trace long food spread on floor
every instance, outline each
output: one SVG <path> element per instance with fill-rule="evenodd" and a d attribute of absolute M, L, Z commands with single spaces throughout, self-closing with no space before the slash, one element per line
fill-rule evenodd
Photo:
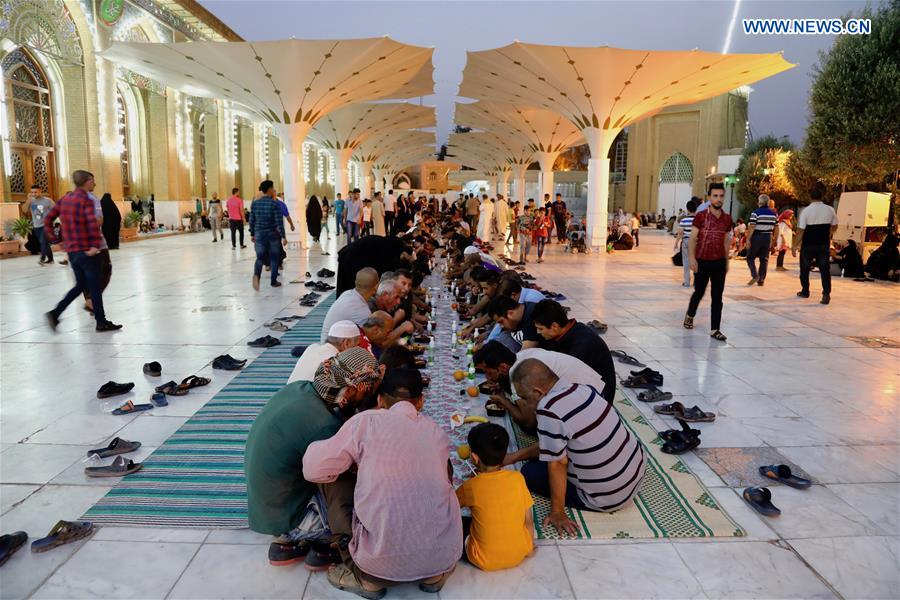
<path fill-rule="evenodd" d="M 243 460 L 245 441 L 252 422 L 272 394 L 285 384 L 297 360 L 289 354 L 292 347 L 318 341 L 323 320 L 331 301 L 330 297 L 282 336 L 282 345 L 264 351 L 145 461 L 143 470 L 126 477 L 82 517 L 99 524 L 171 527 L 247 528 L 247 507 Z M 569 510 L 570 517 L 581 526 L 578 536 L 559 535 L 553 527 L 544 528 L 540 524 L 549 511 L 549 500 L 535 494 L 535 525 L 540 539 L 640 538 L 732 536 L 745 536 L 743 529 L 735 523 L 679 457 L 662 453 L 658 433 L 620 391 L 614 404 L 617 411 L 648 452 L 648 467 L 643 485 L 632 506 L 614 513 Z M 470 396 L 469 388 L 477 386 L 484 378 L 471 372 L 467 345 L 453 342 L 458 324 L 451 297 L 438 271 L 425 280 L 433 308 L 433 346 L 429 345 L 424 354 L 429 363 L 424 372 L 431 380 L 423 410 L 446 430 L 454 446 L 464 445 L 472 423 L 463 422 L 465 417 L 485 417 L 486 395 Z M 511 451 L 536 442 L 505 417 L 490 417 L 491 421 L 504 425 L 511 433 Z M 455 486 L 474 475 L 471 463 L 451 452 Z M 458 370 L 466 374 L 460 382 L 455 375 Z"/>

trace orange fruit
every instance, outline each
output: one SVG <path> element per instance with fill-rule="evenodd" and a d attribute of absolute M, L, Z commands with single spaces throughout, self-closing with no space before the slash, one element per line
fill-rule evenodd
<path fill-rule="evenodd" d="M 457 310 L 458 309 L 458 305 L 457 303 L 453 303 L 452 302 L 451 307 L 453 310 Z"/>
<path fill-rule="evenodd" d="M 468 459 L 471 455 L 471 447 L 467 444 L 462 444 L 456 448 L 459 458 L 464 460 Z"/>
<path fill-rule="evenodd" d="M 474 386 L 468 386 L 467 391 L 468 395 L 472 397 L 476 397 L 480 394 L 478 387 Z"/>
<path fill-rule="evenodd" d="M 458 382 L 463 380 L 466 376 L 465 372 L 461 370 L 456 370 L 453 374 L 454 379 Z"/>

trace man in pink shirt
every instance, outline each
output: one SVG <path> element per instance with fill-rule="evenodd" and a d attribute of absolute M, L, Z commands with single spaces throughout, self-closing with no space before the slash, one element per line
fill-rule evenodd
<path fill-rule="evenodd" d="M 231 233 L 231 240 L 233 249 L 236 249 L 236 232 L 239 231 L 240 247 L 245 249 L 244 238 L 244 205 L 243 200 L 238 196 L 239 188 L 233 188 L 231 197 L 226 201 L 226 208 L 228 213 L 229 225 Z"/>
<path fill-rule="evenodd" d="M 452 572 L 463 548 L 460 508 L 448 474 L 450 442 L 446 434 L 436 422 L 419 412 L 423 405 L 421 374 L 415 369 L 391 369 L 384 376 L 378 395 L 378 408 L 362 412 L 349 419 L 332 438 L 310 444 L 303 458 L 303 476 L 307 481 L 322 483 L 328 509 L 329 525 L 338 542 L 344 562 L 329 569 L 328 580 L 335 587 L 374 600 L 384 597 L 387 586 L 418 581 L 421 591 L 438 592 Z M 353 477 L 346 473 L 356 466 L 352 504 L 346 496 L 347 484 Z"/>

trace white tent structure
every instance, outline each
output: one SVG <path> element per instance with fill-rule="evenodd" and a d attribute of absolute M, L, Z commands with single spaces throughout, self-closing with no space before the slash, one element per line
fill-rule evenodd
<path fill-rule="evenodd" d="M 401 130 L 397 129 L 380 136 L 372 137 L 359 143 L 356 148 L 351 158 L 359 164 L 365 181 L 363 192 L 364 196 L 374 192 L 384 191 L 382 182 L 386 177 L 389 182 L 399 169 L 411 163 L 398 164 L 397 156 L 412 148 L 416 152 L 423 149 L 423 153 L 433 158 L 436 138 L 434 132 L 411 130 Z M 372 179 L 374 175 L 374 187 Z"/>
<path fill-rule="evenodd" d="M 510 175 L 514 178 L 515 200 L 524 202 L 525 171 L 534 160 L 535 151 L 530 143 L 521 137 L 497 130 L 450 134 L 449 151 L 460 158 L 462 163 L 489 172 L 496 172 L 500 179 L 498 193 L 505 193 Z"/>
<path fill-rule="evenodd" d="M 363 141 L 373 139 L 377 144 L 387 133 L 425 127 L 432 127 L 436 124 L 434 107 L 415 105 L 403 102 L 395 103 L 364 103 L 354 104 L 338 109 L 322 118 L 311 131 L 309 137 L 329 150 L 334 158 L 336 167 L 335 192 L 340 193 L 346 198 L 349 190 L 349 162 L 354 152 Z"/>
<path fill-rule="evenodd" d="M 553 166 L 560 153 L 572 146 L 586 143 L 578 128 L 560 114 L 544 108 L 536 108 L 525 105 L 508 104 L 486 101 L 481 101 L 476 103 L 466 104 L 457 103 L 454 122 L 463 126 L 486 130 L 527 143 L 541 169 L 541 194 L 553 195 Z M 516 181 L 524 182 L 524 168 L 520 174 L 516 172 Z M 517 199 L 524 200 L 524 186 L 517 185 L 517 190 L 521 188 L 523 197 Z"/>
<path fill-rule="evenodd" d="M 591 150 L 588 177 L 587 240 L 594 247 L 605 245 L 608 212 L 609 150 L 618 133 L 629 124 L 656 113 L 667 106 L 694 103 L 776 74 L 793 67 L 779 54 L 725 54 L 697 51 L 661 51 L 631 50 L 608 47 L 571 47 L 515 43 L 492 50 L 469 52 L 459 92 L 461 96 L 521 106 L 526 105 L 553 111 L 565 117 L 581 131 Z"/>
<path fill-rule="evenodd" d="M 305 201 L 305 182 L 303 176 L 303 144 L 312 128 L 328 114 L 346 105 L 378 99 L 402 99 L 432 94 L 432 49 L 407 45 L 385 37 L 353 40 L 285 40 L 258 42 L 113 43 L 101 56 L 190 95 L 227 100 L 245 107 L 261 121 L 270 123 L 284 147 L 283 166 L 285 198 L 300 225 L 292 241 L 306 244 Z"/>

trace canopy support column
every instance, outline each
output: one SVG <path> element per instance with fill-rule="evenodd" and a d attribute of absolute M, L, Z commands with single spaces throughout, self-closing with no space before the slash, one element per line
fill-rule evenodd
<path fill-rule="evenodd" d="M 293 247 L 307 248 L 307 226 L 305 214 L 306 210 L 305 203 L 306 199 L 303 169 L 304 160 L 303 151 L 303 143 L 312 127 L 307 123 L 296 123 L 290 125 L 278 124 L 273 126 L 283 148 L 282 163 L 284 186 L 284 200 L 288 207 L 296 227 L 296 232 L 287 231 L 287 239 Z"/>
<path fill-rule="evenodd" d="M 538 201 L 539 205 L 542 205 L 544 195 L 549 195 L 552 202 L 553 198 L 554 182 L 553 166 L 560 152 L 536 152 L 535 157 L 540 166 L 541 172 L 541 197 Z"/>

